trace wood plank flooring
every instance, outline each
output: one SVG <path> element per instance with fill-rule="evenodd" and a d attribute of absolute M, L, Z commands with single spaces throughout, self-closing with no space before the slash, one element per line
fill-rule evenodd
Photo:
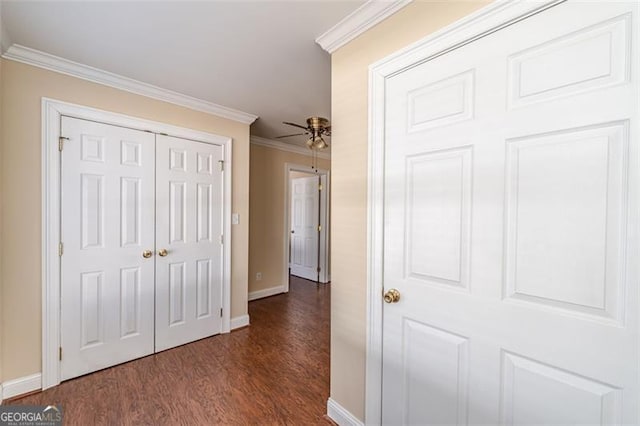
<path fill-rule="evenodd" d="M 292 277 L 289 293 L 255 301 L 249 304 L 251 326 L 223 335 L 215 336 L 65 382 L 58 386 L 11 402 L 11 404 L 59 404 L 63 405 L 65 425 L 144 425 L 148 424 L 205 425 L 219 424 L 240 425 L 288 425 L 329 424 L 323 418 L 329 393 L 329 355 L 330 287 Z"/>

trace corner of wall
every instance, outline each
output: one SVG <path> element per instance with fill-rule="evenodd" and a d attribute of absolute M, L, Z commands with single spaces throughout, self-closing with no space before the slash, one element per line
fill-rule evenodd
<path fill-rule="evenodd" d="M 243 259 L 243 262 L 235 262 L 232 271 L 232 295 L 231 318 L 238 318 L 248 317 L 249 266 L 249 248 L 250 182 L 250 125 L 242 129 L 242 136 L 234 138 L 232 143 L 234 168 L 233 172 L 233 214 L 239 214 L 239 224 L 232 225 L 232 259 Z"/>
<path fill-rule="evenodd" d="M 1 214 L 3 202 L 2 195 L 2 170 L 4 169 L 2 166 L 2 149 L 3 143 L 2 128 L 3 130 L 2 121 L 2 103 L 4 98 L 3 94 L 2 73 L 2 58 L 0 58 L 0 242 L 2 239 L 2 214 Z M 2 19 L 3 16 L 2 11 L 2 2 L 0 2 L 0 56 L 4 51 L 4 43 L 7 38 L 5 35 L 6 29 Z M 0 327 L 0 404 L 2 400 L 2 355 L 3 351 L 2 340 L 2 327 Z M 1 245 L 0 247 L 0 324 L 4 324 L 2 317 L 2 260 Z"/>
<path fill-rule="evenodd" d="M 2 195 L 3 193 L 3 173 L 4 167 L 2 166 L 3 158 L 3 143 L 4 139 L 3 130 L 3 112 L 4 92 L 4 88 L 2 68 L 4 59 L 0 58 L 0 241 L 2 241 L 3 228 L 2 209 L 4 202 Z M 0 244 L 0 324 L 5 324 L 3 316 L 3 296 L 2 267 L 2 247 Z M 0 403 L 1 402 L 3 373 L 3 329 L 0 325 Z"/>

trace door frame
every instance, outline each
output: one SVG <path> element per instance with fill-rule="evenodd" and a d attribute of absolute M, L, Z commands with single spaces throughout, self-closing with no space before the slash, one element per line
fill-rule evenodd
<path fill-rule="evenodd" d="M 320 202 L 320 222 L 321 228 L 320 237 L 320 283 L 326 283 L 330 281 L 329 257 L 329 220 L 330 208 L 329 204 L 330 196 L 330 171 L 325 169 L 315 169 L 311 167 L 287 162 L 284 167 L 285 192 L 284 207 L 283 248 L 284 257 L 283 262 L 283 275 L 284 279 L 283 288 L 283 292 L 289 292 L 290 225 L 291 207 L 291 182 L 289 175 L 291 171 L 302 172 L 326 177 L 326 187 L 321 191 Z"/>
<path fill-rule="evenodd" d="M 406 47 L 370 65 L 369 70 L 368 113 L 369 117 L 368 148 L 368 203 L 367 226 L 367 286 L 366 339 L 365 404 L 365 425 L 381 424 L 382 404 L 383 302 L 381 295 L 383 294 L 384 224 L 384 194 L 385 130 L 384 126 L 385 108 L 385 87 L 387 79 L 413 67 L 431 60 L 561 3 L 567 0 L 544 0 L 533 2 L 522 0 L 498 0 Z"/>
<path fill-rule="evenodd" d="M 232 186 L 232 138 L 175 126 L 43 97 L 41 106 L 42 110 L 42 149 L 41 168 L 42 210 L 42 390 L 60 384 L 60 362 L 59 358 L 61 325 L 60 285 L 61 264 L 59 252 L 61 213 L 61 185 L 59 141 L 61 134 L 61 118 L 65 116 L 160 134 L 164 134 L 194 141 L 218 145 L 222 146 L 224 158 L 223 193 L 223 235 L 231 236 Z M 231 244 L 227 243 L 222 248 L 223 262 L 222 299 L 223 313 L 221 334 L 230 332 Z M 225 241 L 232 241 L 228 236 Z"/>

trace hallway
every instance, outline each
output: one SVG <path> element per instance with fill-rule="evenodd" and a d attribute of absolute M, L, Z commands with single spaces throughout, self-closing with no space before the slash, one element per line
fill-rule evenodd
<path fill-rule="evenodd" d="M 205 339 L 72 380 L 42 392 L 9 402 L 13 404 L 62 404 L 65 424 L 235 424 L 329 424 L 323 418 L 329 393 L 329 353 L 330 287 L 291 277 L 290 292 L 249 303 L 251 326 L 230 333 Z"/>

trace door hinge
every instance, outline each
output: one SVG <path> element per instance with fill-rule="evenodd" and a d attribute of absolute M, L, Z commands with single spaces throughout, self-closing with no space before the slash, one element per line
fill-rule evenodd
<path fill-rule="evenodd" d="M 223 244 L 224 244 L 224 235 L 221 235 L 220 238 L 220 243 Z"/>
<path fill-rule="evenodd" d="M 219 163 L 220 171 L 223 172 L 224 170 L 224 160 L 219 160 L 218 163 Z"/>
<path fill-rule="evenodd" d="M 60 152 L 63 151 L 64 143 L 65 139 L 66 140 L 68 141 L 69 139 L 68 137 L 60 136 L 59 139 L 59 147 L 58 147 Z"/>
<path fill-rule="evenodd" d="M 321 268 L 319 267 L 317 267 L 317 271 L 318 273 L 321 272 Z"/>
<path fill-rule="evenodd" d="M 317 229 L 319 233 L 322 229 L 322 226 L 320 225 L 318 225 Z"/>
<path fill-rule="evenodd" d="M 58 252 L 59 256 L 62 256 L 64 252 L 64 246 L 62 242 L 59 243 Z"/>
<path fill-rule="evenodd" d="M 318 187 L 319 191 L 321 191 L 323 190 L 323 185 L 321 184 L 319 184 L 319 189 Z"/>
<path fill-rule="evenodd" d="M 223 308 L 220 308 L 220 317 L 224 316 L 223 315 Z"/>
<path fill-rule="evenodd" d="M 59 347 L 59 359 L 61 362 L 62 358 L 62 347 Z"/>

